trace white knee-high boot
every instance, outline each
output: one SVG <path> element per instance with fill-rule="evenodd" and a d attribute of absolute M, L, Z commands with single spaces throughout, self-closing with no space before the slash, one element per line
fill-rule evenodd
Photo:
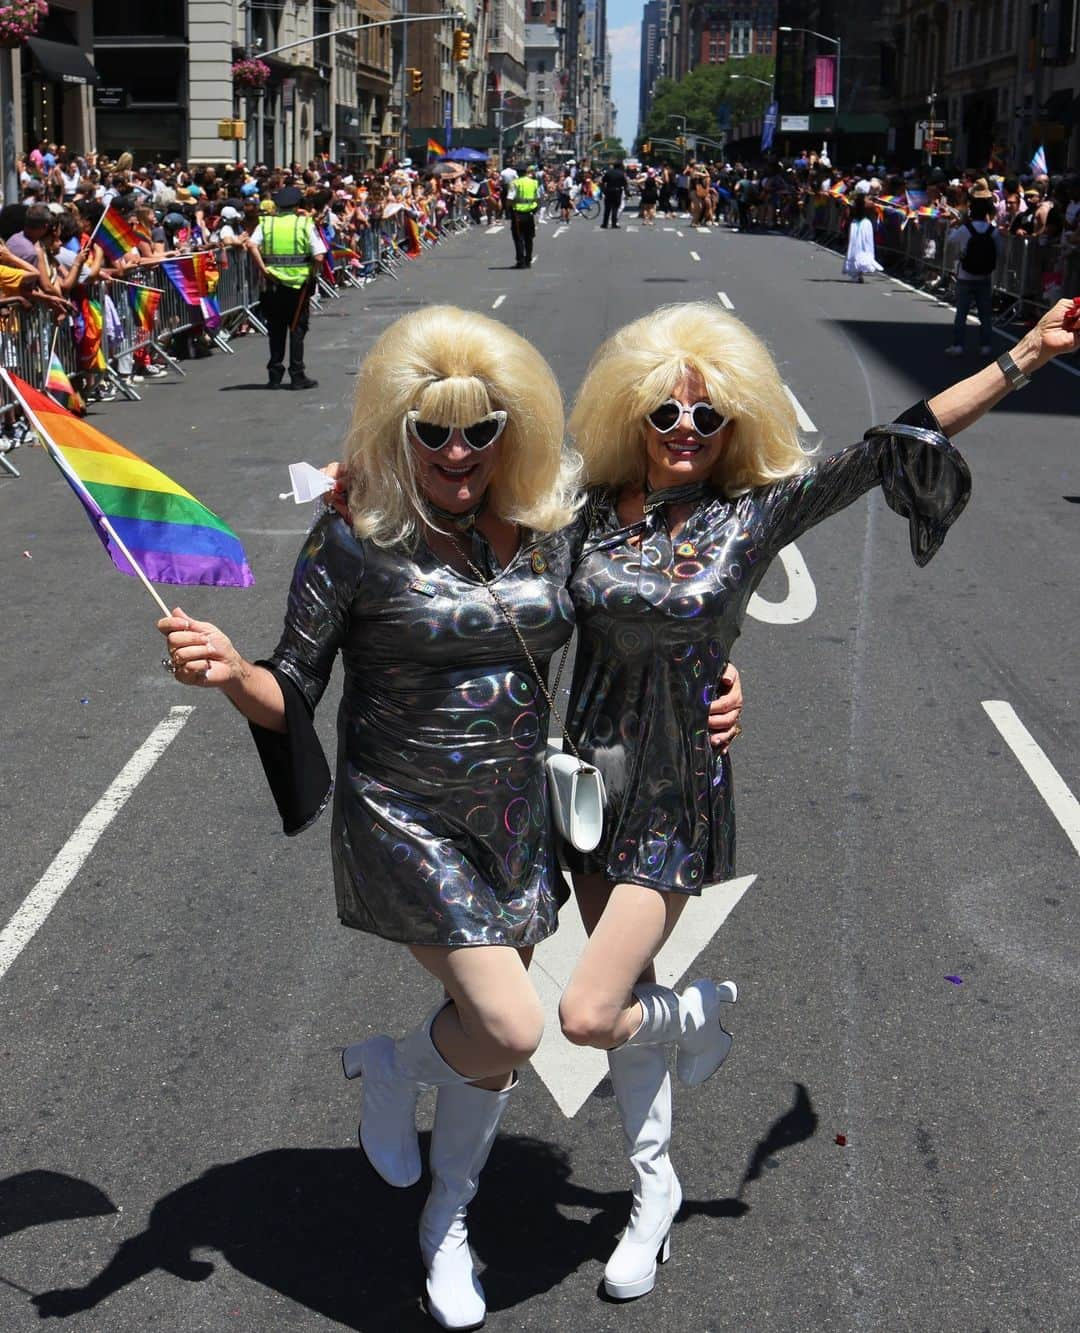
<path fill-rule="evenodd" d="M 670 1228 L 682 1202 L 681 1188 L 669 1158 L 672 1110 L 671 1081 L 667 1066 L 667 1051 L 664 1045 L 635 1045 L 632 1041 L 608 1053 L 610 1073 L 630 1160 L 635 1174 L 630 1221 L 605 1268 L 604 1283 L 607 1294 L 615 1299 L 629 1299 L 644 1295 L 654 1287 L 657 1261 L 665 1263 L 670 1253 Z"/>
<path fill-rule="evenodd" d="M 460 1330 L 480 1328 L 486 1316 L 485 1297 L 474 1268 L 466 1227 L 466 1210 L 477 1191 L 480 1173 L 486 1162 L 513 1085 L 502 1091 L 491 1091 L 462 1083 L 439 1088 L 430 1152 L 432 1189 L 419 1221 L 420 1248 L 427 1273 L 426 1289 L 429 1314 L 445 1329 Z"/>
<path fill-rule="evenodd" d="M 359 1140 L 372 1166 L 388 1184 L 398 1187 L 409 1187 L 421 1177 L 421 1164 L 416 1125 L 416 1105 L 421 1088 L 467 1083 L 467 1077 L 450 1068 L 432 1042 L 431 1026 L 448 1001 L 442 1000 L 416 1030 L 397 1040 L 381 1035 L 345 1047 L 341 1057 L 346 1078 L 362 1077 Z"/>
<path fill-rule="evenodd" d="M 642 1007 L 642 1022 L 625 1045 L 609 1052 L 609 1065 L 616 1101 L 634 1173 L 633 1202 L 629 1223 L 606 1267 L 604 1280 L 607 1293 L 618 1300 L 644 1295 L 654 1287 L 657 1261 L 666 1262 L 670 1252 L 670 1230 L 682 1201 L 682 1192 L 669 1157 L 672 1118 L 671 1081 L 667 1066 L 667 1045 L 676 1044 L 678 1073 L 683 1083 L 700 1084 L 719 1067 L 731 1047 L 731 1038 L 719 1023 L 719 1006 L 737 999 L 735 983 L 692 982 L 682 994 L 652 983 L 641 983 L 633 990 Z"/>

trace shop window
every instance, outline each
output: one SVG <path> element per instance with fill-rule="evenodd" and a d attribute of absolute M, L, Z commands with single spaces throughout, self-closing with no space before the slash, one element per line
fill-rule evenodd
<path fill-rule="evenodd" d="M 94 7 L 94 29 L 96 37 L 185 38 L 185 0 L 96 0 Z"/>

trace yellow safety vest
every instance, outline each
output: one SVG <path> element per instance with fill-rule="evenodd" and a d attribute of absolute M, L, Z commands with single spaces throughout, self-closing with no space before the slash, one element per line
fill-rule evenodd
<path fill-rule="evenodd" d="M 261 221 L 262 237 L 260 249 L 265 264 L 270 275 L 287 287 L 300 288 L 309 277 L 312 246 L 313 221 L 309 217 L 292 214 L 264 217 Z"/>
<path fill-rule="evenodd" d="M 539 185 L 536 179 L 528 176 L 517 178 L 514 184 L 515 196 L 513 203 L 513 209 L 517 212 L 534 212 L 538 206 Z"/>

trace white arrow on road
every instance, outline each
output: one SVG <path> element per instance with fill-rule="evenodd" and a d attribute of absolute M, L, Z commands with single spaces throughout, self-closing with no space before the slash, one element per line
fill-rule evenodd
<path fill-rule="evenodd" d="M 607 1057 L 604 1051 L 572 1046 L 560 1033 L 558 1014 L 559 999 L 586 944 L 585 932 L 573 898 L 559 913 L 559 930 L 537 948 L 530 974 L 544 1007 L 546 1019 L 544 1036 L 531 1064 L 566 1117 L 573 1118 L 607 1072 Z M 757 876 L 751 875 L 704 888 L 702 896 L 685 908 L 678 924 L 655 962 L 658 982 L 671 986 L 681 979 L 714 936 Z"/>

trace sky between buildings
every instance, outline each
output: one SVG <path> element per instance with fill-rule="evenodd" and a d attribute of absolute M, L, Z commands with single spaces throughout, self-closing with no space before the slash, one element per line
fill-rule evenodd
<path fill-rule="evenodd" d="M 607 11 L 608 34 L 612 57 L 612 97 L 617 109 L 616 131 L 629 152 L 637 131 L 641 23 L 643 11 L 643 0 L 608 0 Z"/>

